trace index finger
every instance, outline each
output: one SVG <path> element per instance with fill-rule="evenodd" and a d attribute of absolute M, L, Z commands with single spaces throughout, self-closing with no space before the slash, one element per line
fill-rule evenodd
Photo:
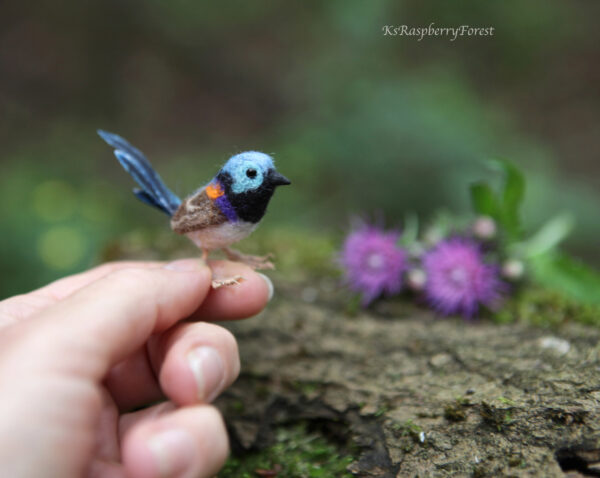
<path fill-rule="evenodd" d="M 62 301 L 50 307 L 26 323 L 36 330 L 38 337 L 42 337 L 46 346 L 57 347 L 58 353 L 49 355 L 60 361 L 62 356 L 71 363 L 77 363 L 78 355 L 88 374 L 100 379 L 110 367 L 140 348 L 153 333 L 164 331 L 178 321 L 190 315 L 199 307 L 209 290 L 211 283 L 211 270 L 199 260 L 181 260 L 159 268 L 143 269 L 137 268 L 125 269 L 109 274 L 76 292 Z"/>
<path fill-rule="evenodd" d="M 155 268 L 165 263 L 157 262 L 127 262 L 123 261 L 106 263 L 86 271 L 62 278 L 31 292 L 7 298 L 0 302 L 0 328 L 13 324 L 18 321 L 25 319 L 56 303 L 89 284 L 115 271 L 132 267 L 147 268 Z"/>

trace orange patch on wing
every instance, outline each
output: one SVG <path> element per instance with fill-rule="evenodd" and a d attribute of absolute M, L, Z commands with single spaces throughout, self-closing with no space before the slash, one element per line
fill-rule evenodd
<path fill-rule="evenodd" d="M 224 195 L 224 192 L 222 188 L 219 183 L 210 183 L 205 189 L 205 191 L 208 197 L 213 200 L 218 198 Z"/>

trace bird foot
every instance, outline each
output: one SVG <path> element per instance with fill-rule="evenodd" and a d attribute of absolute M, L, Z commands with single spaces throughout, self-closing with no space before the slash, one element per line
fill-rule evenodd
<path fill-rule="evenodd" d="M 219 279 L 213 279 L 211 284 L 213 289 L 217 289 L 224 286 L 239 285 L 239 283 L 243 281 L 244 279 L 242 276 L 238 275 L 229 278 Z"/>
<path fill-rule="evenodd" d="M 238 251 L 233 249 L 225 248 L 224 251 L 229 260 L 243 263 L 256 270 L 274 270 L 275 268 L 274 264 L 269 260 L 274 258 L 274 254 L 270 253 L 264 256 L 257 256 L 244 254 Z"/>

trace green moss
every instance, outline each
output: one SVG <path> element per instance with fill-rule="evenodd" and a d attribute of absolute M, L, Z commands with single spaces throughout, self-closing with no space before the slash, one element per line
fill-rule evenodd
<path fill-rule="evenodd" d="M 525 463 L 521 455 L 513 455 L 508 458 L 508 465 L 511 467 L 523 467 Z"/>
<path fill-rule="evenodd" d="M 575 321 L 590 325 L 600 326 L 600 307 L 591 305 L 582 304 L 575 301 L 558 292 L 533 286 L 524 288 L 506 302 L 503 307 L 494 317 L 497 322 L 504 323 L 520 320 L 542 327 L 555 327 L 570 321 Z"/>
<path fill-rule="evenodd" d="M 300 392 L 305 395 L 310 395 L 317 391 L 320 385 L 320 384 L 313 382 L 301 381 L 297 381 L 291 384 L 295 390 Z"/>
<path fill-rule="evenodd" d="M 456 422 L 460 421 L 464 421 L 466 418 L 466 413 L 462 408 L 451 405 L 447 405 L 444 409 L 444 416 L 447 420 Z"/>
<path fill-rule="evenodd" d="M 277 478 L 294 478 L 298 477 L 315 478 L 335 477 L 348 478 L 352 476 L 346 469 L 354 459 L 340 452 L 336 446 L 325 439 L 318 434 L 309 432 L 304 423 L 290 428 L 281 428 L 276 435 L 276 444 L 259 452 L 251 453 L 238 457 L 231 457 L 218 475 L 219 478 L 257 478 L 261 476 L 277 476 Z M 272 474 L 268 474 L 268 470 L 273 470 Z"/>
<path fill-rule="evenodd" d="M 506 405 L 510 406 L 514 406 L 516 405 L 514 401 L 513 400 L 506 397 L 501 396 L 497 398 L 498 401 Z"/>
<path fill-rule="evenodd" d="M 455 399 L 457 405 L 459 405 L 463 407 L 466 407 L 471 405 L 470 401 L 468 398 L 461 396 L 457 396 Z"/>
<path fill-rule="evenodd" d="M 401 423 L 394 423 L 392 426 L 392 430 L 397 440 L 397 446 L 407 453 L 411 452 L 417 444 L 422 445 L 424 444 L 423 428 L 411 420 L 406 421 Z"/>
<path fill-rule="evenodd" d="M 512 408 L 499 408 L 482 400 L 479 412 L 484 421 L 485 422 L 494 428 L 499 432 L 501 432 L 507 427 L 511 425 L 514 421 L 512 417 Z"/>
<path fill-rule="evenodd" d="M 457 396 L 454 402 L 447 404 L 444 408 L 443 417 L 449 421 L 453 422 L 457 422 L 466 420 L 467 416 L 467 409 L 473 406 L 468 398 L 460 396 Z"/>
<path fill-rule="evenodd" d="M 408 437 L 416 443 L 421 442 L 421 435 L 423 431 L 422 427 L 411 420 L 406 421 L 401 423 L 396 423 L 392 425 L 392 429 L 397 437 L 401 438 Z"/>
<path fill-rule="evenodd" d="M 244 412 L 245 408 L 245 407 L 244 403 L 240 400 L 235 400 L 231 405 L 232 409 L 237 413 L 240 414 Z"/>

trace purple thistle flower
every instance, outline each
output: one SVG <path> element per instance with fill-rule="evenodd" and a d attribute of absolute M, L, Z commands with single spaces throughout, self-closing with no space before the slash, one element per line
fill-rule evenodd
<path fill-rule="evenodd" d="M 477 243 L 472 240 L 459 238 L 452 238 L 441 241 L 423 256 L 423 264 L 427 277 L 425 288 L 425 296 L 432 307 L 440 313 L 445 315 L 460 314 L 469 319 L 477 314 L 480 305 L 491 306 L 500 299 L 504 284 L 499 278 L 499 272 L 496 266 L 485 263 L 482 251 Z"/>
<path fill-rule="evenodd" d="M 345 281 L 352 290 L 362 295 L 361 303 L 364 308 L 380 295 L 392 295 L 400 292 L 402 288 L 402 275 L 406 267 L 406 252 L 396 244 L 400 234 L 396 231 L 387 231 L 371 225 L 363 224 L 348 235 L 344 243 L 340 261 L 344 269 Z"/>

